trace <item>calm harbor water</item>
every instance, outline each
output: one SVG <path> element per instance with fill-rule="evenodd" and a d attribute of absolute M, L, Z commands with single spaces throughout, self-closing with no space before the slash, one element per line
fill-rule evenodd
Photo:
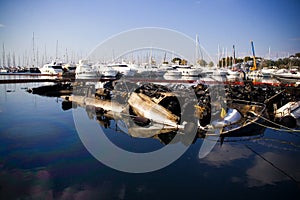
<path fill-rule="evenodd" d="M 26 88 L 36 87 L 53 83 L 23 83 L 19 84 L 0 84 L 0 199 L 267 199 L 300 199 L 300 133 L 291 133 L 266 129 L 261 134 L 249 137 L 226 138 L 221 146 L 219 141 L 207 157 L 200 159 L 198 153 L 204 139 L 198 138 L 180 158 L 170 165 L 160 170 L 148 173 L 134 174 L 117 171 L 106 166 L 93 157 L 87 150 L 81 141 L 74 124 L 72 109 L 63 110 L 61 98 L 34 95 L 26 92 Z M 116 144 L 133 151 L 147 152 L 165 146 L 158 139 L 143 139 L 133 138 L 114 129 L 115 124 L 111 120 L 109 128 L 104 129 L 106 136 Z"/>

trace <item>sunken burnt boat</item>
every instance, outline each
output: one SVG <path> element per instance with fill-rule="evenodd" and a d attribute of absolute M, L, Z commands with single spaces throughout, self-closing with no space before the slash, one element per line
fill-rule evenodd
<path fill-rule="evenodd" d="M 184 131 L 184 125 L 180 124 L 181 119 L 180 106 L 179 101 L 174 93 L 166 87 L 160 85 L 148 84 L 140 86 L 134 85 L 133 87 L 138 88 L 131 92 L 122 89 L 132 87 L 128 84 L 122 88 L 122 82 L 120 82 L 118 88 L 115 86 L 113 90 L 106 88 L 100 88 L 96 90 L 88 88 L 84 88 L 75 87 L 72 96 L 61 96 L 67 102 L 73 102 L 73 108 L 79 106 L 84 108 L 88 111 L 92 111 L 97 117 L 99 122 L 102 123 L 104 118 L 113 119 L 116 123 L 119 129 L 120 130 L 134 137 L 145 138 L 153 137 L 160 134 L 170 133 L 174 133 L 180 130 Z M 95 91 L 95 93 L 91 92 L 88 91 Z"/>
<path fill-rule="evenodd" d="M 138 85 L 133 85 L 132 88 L 138 88 L 128 91 L 128 82 L 126 87 L 122 83 L 117 83 L 118 87 L 104 88 L 97 89 L 89 95 L 85 92 L 76 92 L 76 88 L 72 96 L 62 96 L 67 101 L 72 102 L 81 107 L 85 107 L 88 110 L 94 110 L 100 124 L 104 122 L 100 120 L 105 118 L 114 120 L 121 131 L 134 137 L 147 138 L 157 138 L 163 135 L 171 135 L 171 138 L 179 132 L 181 134 L 190 134 L 198 132 L 198 137 L 216 134 L 225 136 L 241 136 L 258 133 L 262 128 L 256 123 L 260 123 L 265 112 L 265 105 L 261 103 L 239 100 L 233 100 L 227 103 L 227 114 L 222 118 L 217 118 L 207 111 L 207 106 L 199 106 L 199 99 L 186 96 L 189 94 L 184 93 L 185 89 L 181 90 L 172 90 L 168 87 L 161 85 L 149 83 Z M 202 121 L 211 121 L 211 123 L 207 123 L 203 125 Z M 121 89 L 127 87 L 127 91 Z"/>
<path fill-rule="evenodd" d="M 263 133 L 264 129 L 262 126 L 264 122 L 264 117 L 266 113 L 266 105 L 262 103 L 248 101 L 235 99 L 227 104 L 227 111 L 224 117 L 212 117 L 213 121 L 205 126 L 201 126 L 198 122 L 199 131 L 199 135 L 203 137 L 204 136 L 211 135 L 231 137 L 236 137 L 257 135 Z"/>

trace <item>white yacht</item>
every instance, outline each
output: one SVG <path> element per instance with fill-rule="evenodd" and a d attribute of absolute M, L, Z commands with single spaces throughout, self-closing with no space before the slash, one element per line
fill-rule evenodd
<path fill-rule="evenodd" d="M 79 64 L 78 62 L 75 72 L 75 78 L 78 79 L 92 79 L 99 78 L 101 77 L 98 71 L 92 67 L 92 63 L 91 65 L 87 60 L 79 60 Z"/>
<path fill-rule="evenodd" d="M 285 69 L 281 69 L 279 70 L 274 73 L 273 72 L 273 76 L 279 78 L 292 79 L 296 79 L 300 80 L 300 71 L 297 69 L 289 69 L 291 70 Z"/>
<path fill-rule="evenodd" d="M 172 65 L 172 67 L 180 72 L 182 76 L 194 76 L 198 77 L 202 72 L 202 69 L 198 68 L 195 68 L 190 65 Z"/>
<path fill-rule="evenodd" d="M 202 70 L 201 75 L 206 76 L 224 76 L 228 75 L 228 73 L 226 68 L 212 67 L 200 67 Z"/>
<path fill-rule="evenodd" d="M 8 73 L 8 70 L 4 68 L 0 67 L 0 73 Z"/>
<path fill-rule="evenodd" d="M 226 78 L 229 80 L 236 80 L 241 78 L 241 72 L 237 71 L 235 71 L 228 69 L 227 72 Z"/>
<path fill-rule="evenodd" d="M 176 76 L 178 77 L 182 75 L 182 73 L 176 69 L 174 68 L 172 67 L 174 66 L 167 64 L 169 63 L 163 63 L 160 67 L 159 69 L 163 72 L 164 72 L 164 76 L 163 74 L 164 78 L 166 75 L 167 77 L 170 76 Z"/>
<path fill-rule="evenodd" d="M 271 77 L 272 75 L 273 74 L 278 70 L 274 68 L 269 68 L 265 67 L 261 69 L 261 73 L 263 77 Z"/>
<path fill-rule="evenodd" d="M 254 71 L 249 71 L 247 74 L 248 77 L 253 78 L 263 77 L 263 75 L 261 71 L 262 70 L 252 70 Z"/>
<path fill-rule="evenodd" d="M 180 77 L 182 75 L 181 71 L 180 73 L 177 69 L 168 69 L 170 70 L 166 70 L 165 74 L 162 76 L 176 76 Z"/>
<path fill-rule="evenodd" d="M 39 68 L 40 71 L 42 75 L 51 75 L 62 76 L 63 72 L 62 64 L 61 62 L 53 61 L 50 63 L 46 63 L 48 64 L 43 65 L 43 67 Z"/>
<path fill-rule="evenodd" d="M 125 76 L 134 76 L 137 72 L 137 70 L 135 69 L 130 68 L 125 62 L 121 62 L 123 63 L 112 63 L 107 65 L 107 66 L 112 68 L 113 69 L 117 71 L 121 74 Z"/>
<path fill-rule="evenodd" d="M 228 70 L 224 68 L 214 68 L 217 70 L 214 70 L 213 75 L 216 76 L 226 76 L 228 74 Z"/>
<path fill-rule="evenodd" d="M 109 77 L 114 78 L 118 76 L 119 74 L 119 72 L 111 67 L 112 66 L 109 66 L 105 64 L 96 64 L 94 67 L 95 71 L 96 69 L 97 71 L 101 77 Z"/>
<path fill-rule="evenodd" d="M 136 75 L 146 77 L 144 76 L 148 77 L 159 76 L 163 76 L 165 72 L 165 70 L 162 70 L 155 65 L 150 64 L 148 63 L 144 63 L 139 65 L 137 64 L 132 63 L 127 65 L 132 69 L 133 69 L 137 70 Z"/>

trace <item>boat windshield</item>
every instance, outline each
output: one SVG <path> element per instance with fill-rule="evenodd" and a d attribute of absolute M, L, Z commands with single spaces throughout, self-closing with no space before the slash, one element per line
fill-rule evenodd
<path fill-rule="evenodd" d="M 52 66 L 53 69 L 62 69 L 62 66 Z"/>
<path fill-rule="evenodd" d="M 75 70 L 77 68 L 75 67 L 68 67 L 69 70 Z"/>
<path fill-rule="evenodd" d="M 128 66 L 124 64 L 119 64 L 121 65 L 113 65 L 110 67 L 128 67 Z"/>

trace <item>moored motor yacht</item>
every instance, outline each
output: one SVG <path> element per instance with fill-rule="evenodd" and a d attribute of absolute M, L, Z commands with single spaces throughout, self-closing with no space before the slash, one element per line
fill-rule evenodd
<path fill-rule="evenodd" d="M 109 66 L 105 64 L 96 64 L 94 67 L 102 78 L 105 77 L 115 78 L 116 77 L 119 75 L 119 72 L 111 67 L 112 66 Z"/>
<path fill-rule="evenodd" d="M 61 62 L 53 61 L 50 63 L 46 63 L 48 64 L 43 65 L 43 67 L 39 68 L 40 71 L 42 75 L 54 75 L 61 76 L 63 72 L 62 64 Z"/>
<path fill-rule="evenodd" d="M 276 72 L 272 74 L 274 75 L 273 76 L 277 78 L 295 79 L 300 79 L 300 74 L 299 70 L 295 69 L 289 69 L 291 70 L 285 69 L 281 69 Z"/>
<path fill-rule="evenodd" d="M 130 68 L 127 63 L 123 62 L 121 63 L 111 63 L 106 66 L 113 68 L 111 69 L 113 69 L 117 71 L 121 74 L 125 76 L 134 76 L 136 74 L 137 70 L 135 69 Z"/>
<path fill-rule="evenodd" d="M 271 75 L 275 73 L 277 69 L 264 67 L 264 68 L 261 69 L 261 73 L 263 77 L 271 77 Z"/>
<path fill-rule="evenodd" d="M 76 68 L 75 73 L 75 78 L 78 79 L 91 79 L 100 78 L 100 76 L 99 72 L 92 67 L 92 63 L 91 65 L 87 60 L 79 60 L 79 62 Z"/>
<path fill-rule="evenodd" d="M 235 71 L 228 69 L 227 73 L 228 73 L 226 76 L 227 79 L 230 80 L 235 80 L 241 78 L 240 75 L 241 77 L 241 72 L 239 71 Z"/>
<path fill-rule="evenodd" d="M 194 66 L 188 65 L 172 65 L 172 67 L 180 72 L 182 76 L 196 76 L 196 77 L 200 75 L 202 71 L 202 69 L 193 67 Z"/>

